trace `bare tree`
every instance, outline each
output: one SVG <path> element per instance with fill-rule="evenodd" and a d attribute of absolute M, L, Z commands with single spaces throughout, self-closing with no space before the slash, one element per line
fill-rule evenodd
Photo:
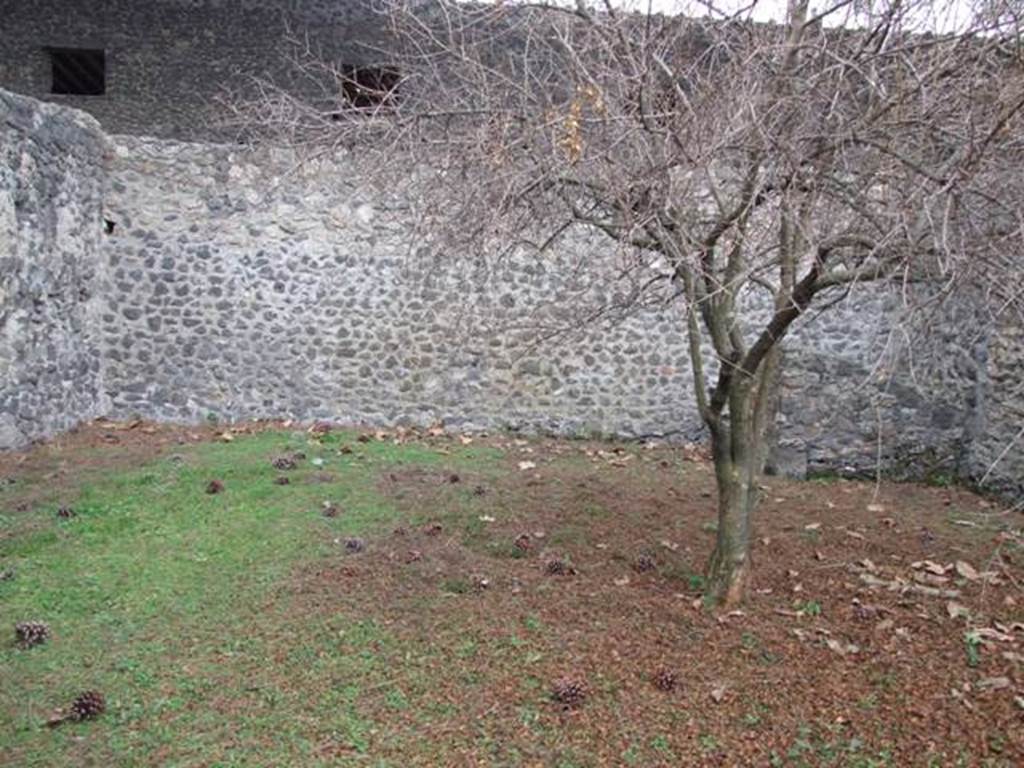
<path fill-rule="evenodd" d="M 396 76 L 357 104 L 343 102 L 355 85 L 345 69 L 312 57 L 301 62 L 336 83 L 318 105 L 270 87 L 246 119 L 314 149 L 355 148 L 417 183 L 428 229 L 466 254 L 528 240 L 541 252 L 578 227 L 601 233 L 628 255 L 634 277 L 631 301 L 658 290 L 682 303 L 698 409 L 709 433 L 719 493 L 717 541 L 707 571 L 710 594 L 724 605 L 742 600 L 749 579 L 752 519 L 773 411 L 772 389 L 781 362 L 780 343 L 800 317 L 843 301 L 855 284 L 878 283 L 933 297 L 957 288 L 1016 298 L 1005 278 L 1020 264 L 1023 201 L 1021 175 L 1024 88 L 1017 5 L 1005 1 L 982 6 L 921 0 L 818 4 L 793 0 L 779 23 L 755 23 L 756 4 L 731 14 L 705 2 L 701 19 L 606 1 L 600 5 L 476 4 L 382 0 L 393 41 L 380 58 Z"/>

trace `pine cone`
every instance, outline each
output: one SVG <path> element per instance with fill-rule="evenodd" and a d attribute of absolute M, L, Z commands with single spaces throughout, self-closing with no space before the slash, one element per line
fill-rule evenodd
<path fill-rule="evenodd" d="M 61 506 L 57 511 L 57 517 L 64 519 L 69 519 L 75 517 L 76 513 L 73 508 L 65 506 Z"/>
<path fill-rule="evenodd" d="M 859 600 L 855 600 L 852 607 L 852 612 L 853 618 L 862 621 L 871 621 L 877 619 L 881 613 L 878 607 L 861 603 Z"/>
<path fill-rule="evenodd" d="M 297 468 L 297 462 L 293 457 L 287 456 L 280 456 L 273 459 L 272 465 L 275 469 L 283 471 L 293 470 Z"/>
<path fill-rule="evenodd" d="M 106 708 L 105 700 L 102 694 L 97 691 L 87 691 L 78 695 L 71 704 L 69 710 L 69 718 L 76 721 L 82 721 L 96 718 L 105 712 Z"/>
<path fill-rule="evenodd" d="M 331 518 L 337 517 L 341 511 L 333 502 L 325 501 L 322 505 L 322 515 Z"/>
<path fill-rule="evenodd" d="M 273 481 L 275 485 L 290 485 L 290 479 L 286 476 L 279 476 Z"/>
<path fill-rule="evenodd" d="M 674 690 L 677 684 L 678 680 L 676 672 L 666 668 L 660 668 L 651 679 L 656 688 L 665 692 L 670 692 Z"/>
<path fill-rule="evenodd" d="M 568 710 L 578 708 L 584 701 L 587 694 L 587 687 L 584 681 L 572 678 L 561 678 L 552 686 L 551 693 L 551 699 L 561 705 L 563 709 Z"/>
<path fill-rule="evenodd" d="M 528 533 L 521 533 L 514 541 L 514 546 L 521 551 L 525 552 L 530 550 L 532 547 L 532 539 Z"/>
<path fill-rule="evenodd" d="M 28 648 L 45 643 L 49 638 L 49 628 L 46 623 L 39 621 L 27 621 L 16 624 L 15 629 L 16 638 L 18 645 L 22 648 Z"/>
<path fill-rule="evenodd" d="M 642 553 L 637 559 L 634 564 L 634 570 L 640 573 L 645 573 L 654 571 L 658 567 L 654 558 L 650 553 Z"/>
<path fill-rule="evenodd" d="M 576 569 L 570 566 L 565 560 L 557 557 L 546 560 L 544 566 L 545 573 L 549 575 L 568 576 L 574 575 L 577 573 Z"/>
<path fill-rule="evenodd" d="M 356 554 L 364 551 L 366 546 L 364 540 L 360 538 L 348 538 L 345 542 L 345 549 L 347 554 Z"/>

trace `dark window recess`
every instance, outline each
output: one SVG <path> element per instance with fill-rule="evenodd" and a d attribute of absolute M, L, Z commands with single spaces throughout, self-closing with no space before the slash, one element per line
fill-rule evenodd
<path fill-rule="evenodd" d="M 52 94 L 101 95 L 105 93 L 105 50 L 49 48 L 52 70 Z"/>
<path fill-rule="evenodd" d="M 392 104 L 396 99 L 400 76 L 398 72 L 384 67 L 367 67 L 349 68 L 345 73 L 342 83 L 343 95 L 346 106 L 361 109 L 369 109 Z"/>

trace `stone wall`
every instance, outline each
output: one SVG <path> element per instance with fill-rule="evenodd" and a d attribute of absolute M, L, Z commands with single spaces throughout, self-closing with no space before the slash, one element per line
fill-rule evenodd
<path fill-rule="evenodd" d="M 107 241 L 108 281 L 102 288 L 109 310 L 102 316 L 108 388 L 118 413 L 181 419 L 287 416 L 385 424 L 430 422 L 578 434 L 698 438 L 703 433 L 692 395 L 692 382 L 679 307 L 650 309 L 532 349 L 530 327 L 554 327 L 559 307 L 576 323 L 586 312 L 569 297 L 610 295 L 619 286 L 593 277 L 614 254 L 596 243 L 574 243 L 552 257 L 509 260 L 482 272 L 464 258 L 425 263 L 408 238 L 411 226 L 403 206 L 371 198 L 344 160 L 300 163 L 290 154 L 118 137 L 107 212 L 119 228 Z M 894 330 L 901 320 L 898 300 L 866 290 L 797 328 L 788 348 L 776 466 L 790 474 L 832 467 L 865 472 L 881 459 L 959 471 L 976 382 L 975 350 L 952 315 L 912 363 Z"/>
<path fill-rule="evenodd" d="M 0 93 L 0 448 L 18 447 L 31 439 L 51 435 L 107 410 L 100 379 L 100 360 L 92 323 L 96 300 L 93 290 L 102 234 L 101 204 L 105 139 L 95 121 L 83 114 Z"/>
<path fill-rule="evenodd" d="M 640 314 L 611 329 L 594 329 L 565 343 L 531 351 L 527 327 L 552 298 L 579 288 L 567 259 L 494 266 L 485 281 L 462 259 L 422 264 L 411 246 L 408 211 L 367 197 L 344 164 L 321 160 L 301 165 L 287 153 L 117 138 L 107 215 L 119 224 L 107 243 L 108 277 L 103 289 L 109 308 L 102 318 L 109 387 L 117 410 L 177 419 L 289 416 L 387 424 L 435 422 L 482 427 L 504 426 L 569 433 L 637 434 L 698 431 L 696 416 L 683 394 L 688 386 L 684 347 L 677 325 L 660 316 Z"/>
<path fill-rule="evenodd" d="M 979 381 L 984 375 L 984 346 L 978 338 L 983 321 L 972 303 L 961 298 L 939 305 L 923 317 L 911 311 L 905 297 L 867 284 L 839 305 L 801 321 L 785 345 L 787 360 L 783 377 L 776 455 L 798 475 L 804 467 L 810 472 L 873 473 L 879 465 L 896 476 L 942 475 L 948 477 L 971 476 L 967 451 L 974 427 Z M 914 307 L 924 300 L 911 301 Z"/>
<path fill-rule="evenodd" d="M 970 434 L 968 475 L 977 479 L 985 479 L 984 486 L 1006 495 L 1024 498 L 1024 327 L 1020 315 L 1006 316 L 996 331 L 990 335 L 985 346 L 985 362 L 978 392 L 979 407 L 974 412 L 975 422 Z"/>
<path fill-rule="evenodd" d="M 291 38 L 307 41 L 327 58 L 356 66 L 372 55 L 367 48 L 379 44 L 380 25 L 361 2 L 331 2 L 324 0 L 36 0 L 0 0 L 0 88 L 82 109 L 98 118 L 106 131 L 183 138 L 230 138 L 234 131 L 226 122 L 221 99 L 228 92 L 246 93 L 254 76 L 286 83 L 298 92 L 317 87 L 308 77 L 297 76 L 287 60 L 296 50 Z M 93 96 L 52 94 L 48 47 L 102 49 L 106 52 L 106 94 Z"/>
<path fill-rule="evenodd" d="M 543 258 L 519 254 L 498 262 L 425 254 L 402 198 L 371 195 L 348 156 L 302 162 L 289 152 L 122 136 L 105 140 L 93 121 L 74 111 L 4 95 L 4 190 L 14 190 L 0 199 L 4 238 L 0 359 L 5 361 L 0 407 L 8 444 L 61 429 L 98 413 L 180 421 L 285 417 L 380 425 L 445 423 L 458 429 L 501 428 L 562 434 L 695 439 L 702 437 L 678 306 L 651 307 L 605 323 L 583 324 L 579 319 L 622 288 L 613 280 L 616 254 L 595 241 L 573 240 Z M 814 470 L 871 471 L 880 457 L 884 466 L 912 476 L 927 471 L 977 478 L 1011 445 L 989 478 L 992 487 L 1012 491 L 1024 459 L 1024 441 L 1013 442 L 1020 411 L 1024 341 L 1016 324 L 986 334 L 970 302 L 947 303 L 929 319 L 930 332 L 917 338 L 904 320 L 901 299 L 864 287 L 830 311 L 803 319 L 787 343 L 774 466 L 797 476 Z M 567 328 L 575 332 L 537 344 L 538 332 Z M 100 202 L 113 231 L 101 236 Z"/>

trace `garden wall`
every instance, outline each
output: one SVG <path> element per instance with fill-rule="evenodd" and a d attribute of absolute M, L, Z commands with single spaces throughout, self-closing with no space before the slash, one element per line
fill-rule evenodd
<path fill-rule="evenodd" d="M 101 362 L 94 334 L 95 288 L 102 232 L 101 203 L 105 175 L 103 154 L 107 143 L 96 122 L 85 114 L 12 96 L 0 90 L 0 448 L 18 447 L 31 439 L 48 436 L 106 411 L 107 405 L 101 383 Z"/>
<path fill-rule="evenodd" d="M 677 307 L 641 309 L 613 322 L 584 325 L 579 320 L 590 307 L 621 289 L 611 278 L 615 255 L 594 242 L 577 241 L 542 259 L 521 254 L 499 263 L 426 255 L 411 228 L 409 205 L 368 193 L 345 157 L 300 163 L 288 152 L 115 136 L 105 161 L 104 215 L 115 227 L 101 242 L 94 207 L 92 224 L 46 229 L 42 222 L 68 215 L 55 193 L 36 198 L 37 213 L 23 222 L 15 250 L 45 264 L 77 254 L 56 277 L 63 298 L 46 322 L 61 324 L 55 339 L 72 339 L 56 364 L 71 389 L 5 397 L 4 412 L 25 423 L 23 400 L 54 400 L 62 419 L 24 434 L 39 435 L 97 413 L 182 421 L 284 417 L 385 425 L 435 423 L 466 429 L 503 428 L 571 435 L 656 436 L 697 440 L 703 433 L 693 404 L 691 375 Z M 834 310 L 806 320 L 788 341 L 775 465 L 792 475 L 823 469 L 866 471 L 881 457 L 885 466 L 910 474 L 933 471 L 979 477 L 1007 442 L 1010 415 L 1021 406 L 1021 335 L 1010 327 L 989 340 L 969 307 L 951 304 L 934 322 L 927 341 L 904 342 L 899 299 L 863 289 Z M 47 150 L 43 117 L 56 108 L 8 96 L 26 116 L 7 129 L 5 144 Z M 1015 446 L 992 475 L 994 482 L 1011 483 L 1024 453 Z M 36 166 L 55 169 L 73 161 L 53 144 L 53 157 L 37 159 Z M 78 188 L 96 204 L 98 171 L 93 169 Z M 575 324 L 575 333 L 536 344 L 538 334 Z M 7 323 L 3 337 L 24 345 L 26 326 Z M 87 124 L 80 115 L 63 110 L 69 124 Z M 72 390 L 79 393 L 72 407 L 63 407 Z"/>
<path fill-rule="evenodd" d="M 572 327 L 616 290 L 614 254 L 600 242 L 578 241 L 547 257 L 524 256 L 493 264 L 462 258 L 425 259 L 410 234 L 408 206 L 375 198 L 357 184 L 345 160 L 299 162 L 288 153 L 117 137 L 106 209 L 119 228 L 107 242 L 107 311 L 102 318 L 107 386 L 117 412 L 178 420 L 272 417 L 327 418 L 382 424 L 443 422 L 471 428 L 509 428 L 565 434 L 653 435 L 689 439 L 702 437 L 678 306 L 653 308 L 534 347 L 538 330 Z M 864 290 L 848 302 L 802 325 L 789 344 L 780 423 L 779 470 L 794 473 L 837 467 L 859 472 L 874 466 L 880 452 L 888 467 L 898 458 L 908 471 L 923 462 L 954 474 L 962 461 L 964 435 L 972 414 L 978 371 L 971 318 L 947 315 L 928 346 L 916 343 L 913 376 L 902 354 L 908 346 L 891 333 L 900 313 L 897 299 Z"/>

